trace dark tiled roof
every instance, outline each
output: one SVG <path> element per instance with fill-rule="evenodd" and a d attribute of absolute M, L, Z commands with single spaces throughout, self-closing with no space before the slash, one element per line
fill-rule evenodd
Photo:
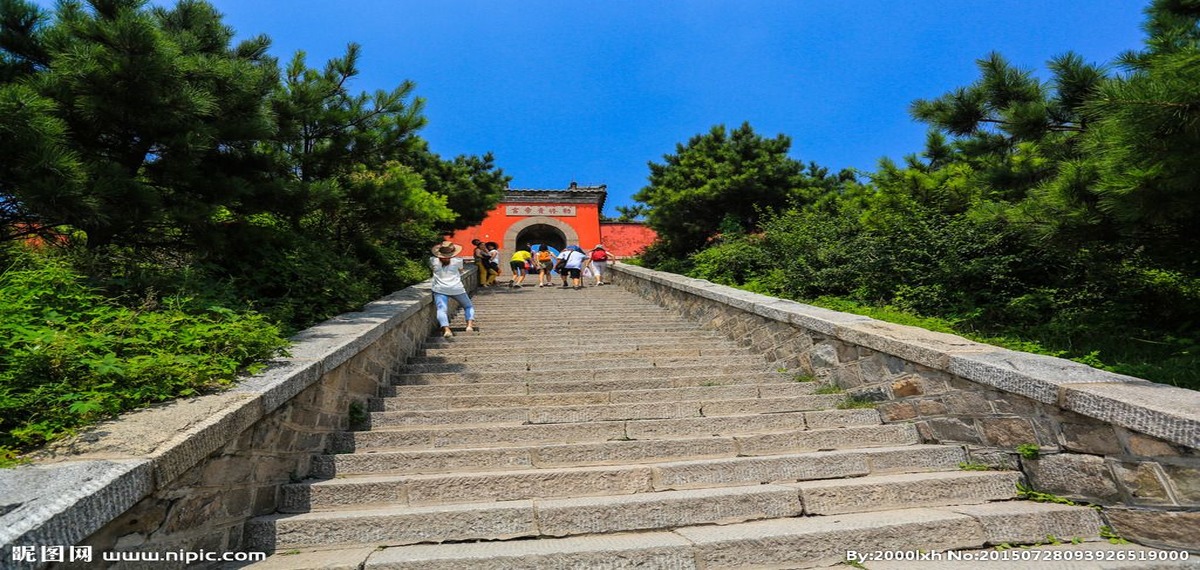
<path fill-rule="evenodd" d="M 559 202 L 598 203 L 599 208 L 603 208 L 607 193 L 607 186 L 603 184 L 592 186 L 579 185 L 573 182 L 569 187 L 558 189 L 531 189 L 509 188 L 505 190 L 504 202 L 514 201 L 533 202 Z"/>

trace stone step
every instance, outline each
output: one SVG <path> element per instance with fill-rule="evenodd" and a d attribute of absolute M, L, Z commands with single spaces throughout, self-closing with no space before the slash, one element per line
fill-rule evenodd
<path fill-rule="evenodd" d="M 677 344 L 665 344 L 659 347 L 637 348 L 635 344 L 623 349 L 613 349 L 597 350 L 593 346 L 584 347 L 582 351 L 573 353 L 575 358 L 587 360 L 596 359 L 679 358 L 745 356 L 756 356 L 761 359 L 762 355 L 745 348 L 714 345 L 681 347 Z M 545 353 L 509 352 L 498 353 L 494 350 L 487 350 L 463 349 L 458 351 L 452 350 L 438 352 L 434 355 L 415 356 L 409 358 L 407 365 L 450 364 L 464 364 L 476 366 L 487 366 L 500 362 L 509 362 L 532 363 L 546 361 Z"/>
<path fill-rule="evenodd" d="M 755 367 L 766 369 L 766 362 L 761 355 L 664 356 L 649 355 L 630 357 L 584 358 L 574 353 L 559 353 L 552 355 L 543 354 L 529 359 L 494 358 L 490 363 L 410 363 L 403 368 L 406 374 L 440 373 L 470 373 L 482 370 L 490 373 L 509 372 L 542 372 L 564 370 L 614 370 L 653 367 L 666 368 L 691 367 L 701 366 L 745 369 Z"/>
<path fill-rule="evenodd" d="M 718 375 L 723 376 L 743 374 L 759 376 L 773 372 L 783 381 L 792 377 L 784 372 L 779 372 L 775 366 L 765 363 L 751 365 L 733 364 L 658 366 L 633 366 L 617 368 L 588 368 L 585 362 L 567 361 L 559 368 L 531 372 L 495 371 L 486 370 L 480 371 L 412 373 L 402 373 L 395 376 L 393 383 L 400 385 L 436 385 L 470 383 L 490 383 L 510 381 L 516 378 L 537 382 L 630 379 L 665 379 L 677 376 Z"/>
<path fill-rule="evenodd" d="M 445 340 L 452 342 L 458 338 L 461 345 L 472 345 L 477 342 L 499 339 L 517 343 L 540 342 L 552 337 L 560 341 L 568 341 L 573 340 L 580 343 L 622 338 L 626 335 L 636 335 L 627 338 L 645 339 L 657 334 L 665 338 L 687 339 L 692 338 L 705 339 L 704 331 L 699 330 L 694 324 L 687 323 L 648 325 L 611 324 L 597 325 L 581 322 L 555 322 L 544 329 L 534 326 L 499 328 L 493 324 L 477 321 L 478 329 L 470 332 L 465 330 L 465 322 L 461 332 L 453 321 L 450 326 L 455 333 L 454 337 Z M 727 337 L 724 342 L 731 342 Z M 722 340 L 719 336 L 716 340 Z"/>
<path fill-rule="evenodd" d="M 452 541 L 511 539 L 521 537 L 559 537 L 600 533 L 657 530 L 708 524 L 726 524 L 765 519 L 826 514 L 809 508 L 811 483 L 740 486 L 563 499 L 541 499 L 417 507 L 392 506 L 381 508 L 270 516 L 251 521 L 248 536 L 254 549 L 261 550 L 361 543 L 397 545 Z M 845 512 L 938 506 L 965 505 L 1013 499 L 1019 474 L 1012 472 L 934 472 L 915 475 L 866 476 L 849 480 L 837 488 L 819 487 L 814 504 L 821 509 Z M 893 484 L 905 491 L 879 494 Z"/>
<path fill-rule="evenodd" d="M 766 456 L 726 458 L 638 465 L 513 470 L 473 473 L 354 477 L 284 485 L 280 494 L 280 512 L 300 512 L 356 506 L 388 504 L 415 506 L 528 499 L 618 495 L 649 492 L 862 476 L 873 474 L 951 470 L 967 459 L 964 450 L 958 447 L 911 445 Z"/>
<path fill-rule="evenodd" d="M 908 425 L 865 425 L 835 428 L 796 429 L 781 432 L 643 440 L 619 440 L 579 443 L 575 442 L 520 446 L 443 449 L 427 449 L 322 455 L 313 458 L 312 476 L 318 478 L 372 474 L 411 474 L 565 467 L 643 462 L 668 462 L 685 460 L 727 458 L 850 448 L 898 446 L 919 443 L 915 427 Z"/>
<path fill-rule="evenodd" d="M 791 385 L 816 384 L 793 382 L 786 376 L 776 372 L 732 374 L 706 374 L 665 378 L 581 380 L 533 380 L 524 375 L 501 376 L 489 382 L 396 385 L 381 388 L 380 395 L 386 398 L 401 396 L 431 396 L 435 397 L 500 394 L 542 394 L 609 391 L 628 391 L 696 387 L 719 387 L 761 384 Z"/>
<path fill-rule="evenodd" d="M 648 314 L 636 311 L 592 311 L 582 313 L 569 312 L 565 314 L 548 311 L 531 314 L 527 312 L 518 312 L 488 311 L 487 318 L 490 330 L 516 331 L 529 330 L 529 325 L 550 318 L 555 326 L 595 326 L 602 329 L 616 329 L 623 325 L 627 328 L 642 328 L 648 326 L 665 325 L 674 328 L 696 328 L 696 324 L 690 322 L 677 314 L 663 313 Z"/>
<path fill-rule="evenodd" d="M 520 356 L 530 356 L 533 351 L 539 354 L 562 350 L 575 349 L 590 353 L 609 351 L 616 352 L 663 349 L 704 350 L 727 349 L 742 352 L 749 352 L 728 339 L 713 336 L 703 337 L 694 337 L 690 339 L 664 338 L 660 336 L 637 338 L 628 338 L 621 336 L 592 339 L 582 345 L 577 340 L 560 340 L 553 338 L 546 338 L 536 342 L 519 342 L 515 348 Z M 425 344 L 418 352 L 418 356 L 474 356 L 482 354 L 497 356 L 499 351 L 514 350 L 513 343 L 501 339 L 483 338 L 469 345 L 464 342 L 455 343 L 453 338 Z M 486 340 L 492 344 L 484 344 Z"/>
<path fill-rule="evenodd" d="M 689 400 L 726 400 L 764 398 L 780 398 L 811 395 L 823 385 L 816 382 L 753 384 L 656 389 L 528 394 L 524 383 L 510 383 L 512 391 L 494 394 L 440 395 L 424 395 L 432 392 L 401 391 L 408 389 L 443 388 L 450 389 L 454 386 L 427 387 L 423 386 L 399 386 L 386 397 L 370 400 L 370 410 L 375 412 L 390 411 L 437 410 L 548 406 L 568 406 L 606 404 L 663 402 Z M 470 386 L 490 386 L 485 383 Z"/>
<path fill-rule="evenodd" d="M 417 426 L 331 434 L 330 453 L 349 453 L 358 451 L 479 447 L 524 446 L 550 443 L 599 442 L 614 440 L 641 440 L 657 438 L 680 438 L 745 434 L 765 434 L 803 429 L 817 429 L 881 424 L 878 412 L 872 409 L 857 410 L 838 410 L 675 419 L 615 421 L 611 422 L 497 426 Z"/>
<path fill-rule="evenodd" d="M 611 569 L 640 568 L 702 569 L 749 568 L 811 568 L 844 564 L 848 552 L 903 551 L 913 553 L 980 548 L 990 544 L 1019 544 L 1040 541 L 1047 535 L 1090 538 L 1097 537 L 1100 519 L 1093 509 L 1028 502 L 1007 502 L 976 505 L 904 509 L 885 512 L 886 516 L 874 512 L 836 516 L 794 517 L 729 524 L 682 527 L 670 532 L 656 531 L 520 540 L 373 547 L 298 554 L 289 560 L 279 555 L 252 567 L 258 570 L 277 568 L 326 568 L 334 560 L 348 560 L 353 567 L 371 570 L 431 570 L 601 568 Z M 924 568 L 910 563 L 893 568 Z"/>
<path fill-rule="evenodd" d="M 532 326 L 521 333 L 491 334 L 484 328 L 475 332 L 467 332 L 459 330 L 458 326 L 452 325 L 456 335 L 450 338 L 432 336 L 425 341 L 424 348 L 436 348 L 458 346 L 490 346 L 494 345 L 507 346 L 520 345 L 535 349 L 546 343 L 583 345 L 613 341 L 671 341 L 683 343 L 688 340 L 732 342 L 715 332 L 700 330 L 695 327 L 673 331 L 653 331 L 627 330 L 616 332 L 591 332 L 584 328 L 570 329 L 561 329 L 556 325 Z"/>
<path fill-rule="evenodd" d="M 448 410 L 371 412 L 368 417 L 368 424 L 372 429 L 409 425 L 452 425 L 457 424 L 486 425 L 554 424 L 559 423 L 606 422 L 632 420 L 689 418 L 822 410 L 833 408 L 845 398 L 841 395 L 807 395 L 785 398 L 759 398 L 735 400 L 696 400 L 588 405 L 499 408 L 479 408 Z"/>

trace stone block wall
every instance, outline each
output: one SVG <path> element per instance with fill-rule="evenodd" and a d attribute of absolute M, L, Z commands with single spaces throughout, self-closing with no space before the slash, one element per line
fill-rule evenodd
<path fill-rule="evenodd" d="M 295 337 L 289 356 L 273 361 L 267 372 L 248 378 L 230 391 L 171 403 L 133 413 L 91 430 L 43 454 L 33 465 L 0 471 L 0 536 L 3 546 L 1 567 L 45 567 L 45 562 L 14 563 L 12 547 L 90 545 L 98 559 L 100 552 L 118 551 L 227 553 L 241 551 L 245 521 L 277 510 L 280 486 L 309 476 L 313 455 L 325 452 L 332 435 L 351 427 L 352 416 L 367 413 L 367 399 L 376 396 L 437 325 L 427 282 L 396 293 L 366 306 L 362 312 L 345 314 L 304 331 Z M 169 568 L 160 562 L 141 566 L 122 562 L 120 568 Z M 474 290 L 478 274 L 467 270 L 463 278 Z M 105 566 L 97 561 L 88 568 Z"/>
<path fill-rule="evenodd" d="M 1119 535 L 1149 545 L 1200 550 L 1200 393 L 1101 371 L 1071 361 L 1007 350 L 957 337 L 759 295 L 699 280 L 616 263 L 612 272 L 615 283 L 752 348 L 798 375 L 826 381 L 843 389 L 851 399 L 872 401 L 886 423 L 914 423 L 924 442 L 966 446 L 973 461 L 995 468 L 1020 470 L 1035 490 L 1104 506 L 1104 515 Z"/>

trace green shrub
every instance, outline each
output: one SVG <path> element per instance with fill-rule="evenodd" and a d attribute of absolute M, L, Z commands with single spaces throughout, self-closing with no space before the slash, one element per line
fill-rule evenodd
<path fill-rule="evenodd" d="M 0 455 L 26 450 L 64 436 L 89 423 L 147 404 L 217 390 L 228 386 L 239 372 L 255 370 L 257 363 L 278 353 L 287 344 L 278 329 L 261 315 L 251 312 L 237 312 L 218 306 L 198 307 L 188 298 L 166 298 L 139 308 L 122 307 L 85 285 L 83 279 L 59 259 L 26 254 L 0 276 Z"/>

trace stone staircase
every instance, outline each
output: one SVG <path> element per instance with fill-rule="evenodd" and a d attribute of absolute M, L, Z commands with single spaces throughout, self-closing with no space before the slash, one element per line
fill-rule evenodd
<path fill-rule="evenodd" d="M 821 383 L 804 381 L 733 342 L 612 285 L 575 290 L 531 287 L 480 291 L 476 298 L 482 332 L 466 333 L 459 322 L 454 338 L 432 337 L 396 382 L 371 403 L 367 430 L 341 434 L 330 453 L 313 459 L 314 478 L 284 487 L 278 513 L 249 522 L 244 549 L 276 553 L 255 568 L 661 568 L 820 567 L 844 562 L 847 551 L 939 551 L 1097 536 L 1101 521 L 1093 509 L 1013 500 L 1019 473 L 960 470 L 967 456 L 961 447 L 922 445 L 910 424 L 883 425 L 875 409 L 836 409 L 844 395 L 818 393 Z"/>

